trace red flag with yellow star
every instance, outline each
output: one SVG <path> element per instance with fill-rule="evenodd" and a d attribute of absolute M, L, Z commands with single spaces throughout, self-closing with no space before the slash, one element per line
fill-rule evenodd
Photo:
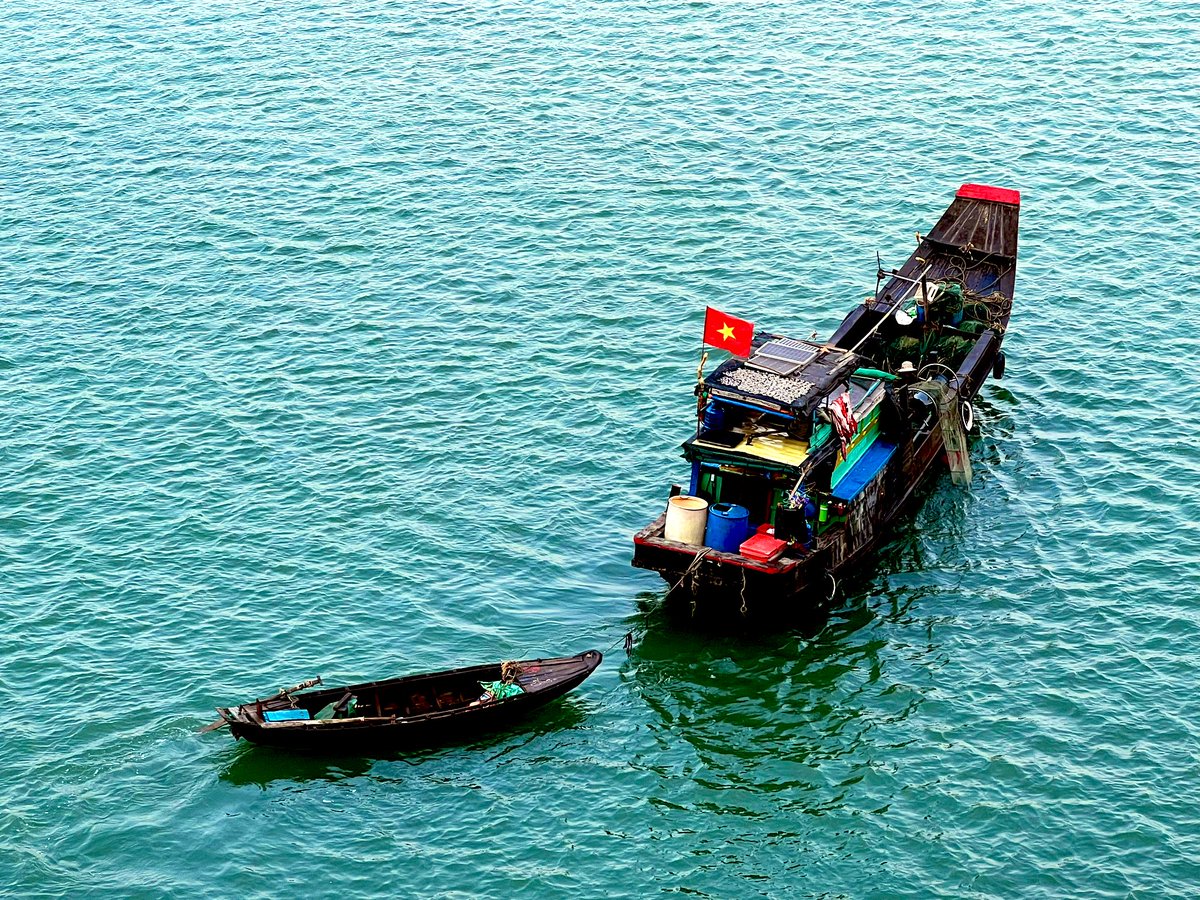
<path fill-rule="evenodd" d="M 735 356 L 748 357 L 751 351 L 754 327 L 751 322 L 727 314 L 707 306 L 703 342 L 709 345 L 730 351 Z"/>

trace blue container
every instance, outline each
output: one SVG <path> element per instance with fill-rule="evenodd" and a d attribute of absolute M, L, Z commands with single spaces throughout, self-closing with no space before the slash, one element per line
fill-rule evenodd
<path fill-rule="evenodd" d="M 702 431 L 720 431 L 724 429 L 725 423 L 725 413 L 724 409 L 711 402 L 705 406 L 702 416 Z"/>
<path fill-rule="evenodd" d="M 303 721 L 311 719 L 308 711 L 304 709 L 284 709 L 264 712 L 264 721 L 269 722 L 296 721 Z"/>
<path fill-rule="evenodd" d="M 705 536 L 705 545 L 721 552 L 738 553 L 740 546 L 751 534 L 748 509 L 734 504 L 718 503 L 710 507 Z"/>

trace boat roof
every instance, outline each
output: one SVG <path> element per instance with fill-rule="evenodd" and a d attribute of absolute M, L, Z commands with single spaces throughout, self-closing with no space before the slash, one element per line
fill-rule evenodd
<path fill-rule="evenodd" d="M 756 407 L 797 415 L 810 413 L 834 388 L 843 383 L 866 361 L 859 355 L 831 346 L 792 339 L 769 333 L 755 334 L 750 355 L 748 359 L 734 358 L 724 362 L 705 378 L 704 383 L 711 396 Z"/>

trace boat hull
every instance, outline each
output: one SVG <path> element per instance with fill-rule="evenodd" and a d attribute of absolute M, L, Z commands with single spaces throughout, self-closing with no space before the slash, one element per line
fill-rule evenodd
<path fill-rule="evenodd" d="M 490 702 L 462 704 L 418 714 L 400 710 L 389 715 L 371 715 L 337 719 L 279 722 L 265 722 L 264 713 L 292 708 L 317 708 L 345 693 L 371 698 L 411 697 L 414 693 L 435 696 L 444 687 L 462 697 L 464 690 L 479 695 L 479 685 L 499 678 L 499 666 L 490 665 L 335 688 L 220 710 L 233 736 L 259 745 L 306 752 L 346 754 L 380 754 L 462 741 L 507 728 L 583 683 L 599 665 L 603 655 L 593 650 L 571 657 L 519 661 L 524 673 L 518 680 L 528 685 L 520 695 Z M 378 701 L 377 713 L 386 708 L 386 701 Z"/>
<path fill-rule="evenodd" d="M 922 485 L 950 467 L 949 458 L 954 458 L 956 475 L 965 478 L 969 468 L 966 443 L 974 414 L 970 404 L 990 375 L 1000 376 L 1005 368 L 1002 347 L 1011 308 L 1015 276 L 1019 196 L 1016 192 L 964 185 L 937 225 L 876 295 L 851 311 L 827 343 L 813 352 L 855 352 L 869 361 L 863 371 L 888 382 L 894 414 L 879 456 L 886 459 L 876 472 L 865 466 L 851 496 L 844 496 L 845 515 L 833 528 L 816 523 L 818 533 L 804 545 L 792 541 L 778 560 L 766 564 L 737 553 L 726 553 L 665 540 L 663 515 L 634 536 L 633 566 L 657 571 L 669 585 L 667 603 L 699 616 L 713 615 L 777 621 L 813 612 L 833 597 L 840 582 L 864 569 L 867 555 L 885 539 L 897 517 L 911 506 Z M 919 343 L 919 366 L 909 368 L 906 381 L 896 358 L 890 360 L 891 371 L 879 371 L 891 351 L 882 336 L 894 322 L 897 329 L 931 327 L 894 315 L 914 287 L 943 279 L 955 280 L 989 305 L 978 333 L 946 328 L 965 348 L 952 367 L 925 356 L 928 342 Z M 697 446 L 702 436 L 698 426 L 697 437 L 685 445 L 685 456 L 693 462 L 692 494 L 698 491 L 697 464 L 734 470 L 756 462 L 743 448 L 741 458 L 710 443 Z M 924 390 L 923 404 L 935 404 L 929 392 L 945 401 L 933 426 L 917 412 L 916 398 Z M 735 364 L 727 362 L 701 385 L 720 399 L 737 399 L 716 376 Z M 807 475 L 799 467 L 789 473 L 799 487 Z M 757 408 L 768 413 L 786 408 L 768 403 Z M 839 500 L 828 485 L 821 499 Z M 750 396 L 751 407 L 762 399 Z"/>

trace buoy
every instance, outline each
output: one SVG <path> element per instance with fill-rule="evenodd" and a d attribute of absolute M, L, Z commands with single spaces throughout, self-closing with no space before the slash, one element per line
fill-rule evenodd
<path fill-rule="evenodd" d="M 968 401 L 962 401 L 960 408 L 960 417 L 964 432 L 969 433 L 973 430 L 974 418 L 973 409 L 971 405 Z"/>
<path fill-rule="evenodd" d="M 1003 378 L 1005 372 L 1006 362 L 1006 358 L 1003 352 L 998 352 L 993 364 L 993 377 L 998 380 Z"/>

